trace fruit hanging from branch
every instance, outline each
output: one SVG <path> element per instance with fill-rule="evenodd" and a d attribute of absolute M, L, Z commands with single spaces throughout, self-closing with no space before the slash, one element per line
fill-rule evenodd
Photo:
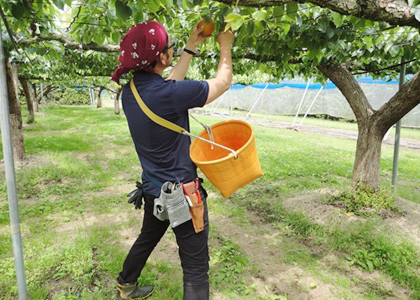
<path fill-rule="evenodd" d="M 198 22 L 197 26 L 199 29 L 202 25 L 204 28 L 202 32 L 203 35 L 206 36 L 212 35 L 212 34 L 214 30 L 214 23 L 212 19 L 210 18 L 206 18 L 206 17 L 204 18 Z"/>

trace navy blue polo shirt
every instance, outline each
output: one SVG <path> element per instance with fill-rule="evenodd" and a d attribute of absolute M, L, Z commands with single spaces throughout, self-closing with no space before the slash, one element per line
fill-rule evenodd
<path fill-rule="evenodd" d="M 144 193 L 157 197 L 160 193 L 160 186 L 167 181 L 189 182 L 197 177 L 196 168 L 189 155 L 190 137 L 172 131 L 152 121 L 140 108 L 128 84 L 123 88 L 122 103 L 132 138 L 143 170 L 142 178 Z M 158 74 L 145 72 L 135 72 L 133 81 L 142 99 L 145 103 L 155 114 L 190 131 L 189 124 L 188 109 L 196 107 L 203 107 L 208 97 L 209 87 L 207 81 L 196 81 L 184 80 L 180 81 L 166 80 Z"/>

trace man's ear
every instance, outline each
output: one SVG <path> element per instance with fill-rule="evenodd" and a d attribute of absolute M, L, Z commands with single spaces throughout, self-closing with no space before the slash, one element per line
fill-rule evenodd
<path fill-rule="evenodd" d="M 166 66 L 167 63 L 166 62 L 165 55 L 164 57 L 165 53 L 160 53 L 159 56 L 159 61 L 162 65 Z"/>

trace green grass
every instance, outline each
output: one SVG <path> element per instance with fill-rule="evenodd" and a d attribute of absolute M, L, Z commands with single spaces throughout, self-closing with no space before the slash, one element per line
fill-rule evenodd
<path fill-rule="evenodd" d="M 124 116 L 116 116 L 111 109 L 95 109 L 87 107 L 55 106 L 46 109 L 45 117 L 37 115 L 35 124 L 24 126 L 26 153 L 30 161 L 17 169 L 16 177 L 29 293 L 32 299 L 108 299 L 114 296 L 114 283 L 128 250 L 121 233 L 127 231 L 133 239 L 140 229 L 138 214 L 126 201 L 125 193 L 133 189 L 135 181 L 141 178 L 141 170 Z M 359 267 L 381 255 L 391 259 L 375 262 L 375 268 L 412 293 L 413 299 L 419 299 L 420 281 L 418 251 L 410 242 L 375 230 L 375 225 L 382 220 L 373 218 L 346 228 L 316 224 L 306 216 L 285 210 L 281 202 L 290 197 L 323 188 L 342 190 L 350 187 L 356 142 L 350 140 L 264 127 L 254 126 L 258 151 L 264 175 L 238 192 L 227 202 L 218 197 L 211 199 L 210 209 L 214 215 L 215 228 L 211 232 L 211 289 L 224 295 L 228 299 L 277 299 L 288 296 L 283 293 L 260 295 L 258 289 L 248 278 L 258 276 L 258 266 L 252 265 L 237 243 L 228 236 L 221 236 L 217 228 L 217 216 L 225 215 L 245 228 L 254 225 L 248 223 L 247 214 L 259 214 L 267 223 L 273 223 L 285 240 L 278 249 L 284 253 L 284 264 L 299 265 L 321 281 L 335 285 L 344 299 L 356 299 L 351 290 L 357 284 L 356 279 L 320 264 L 320 256 L 313 253 L 304 244 L 309 239 L 315 248 L 327 248 L 338 253 L 341 265 L 348 265 L 347 256 L 351 257 Z M 17 295 L 10 231 L 5 179 L 1 172 L 0 198 L 0 299 L 13 300 Z M 180 299 L 182 295 L 182 273 L 179 265 L 160 260 L 153 260 L 147 264 L 141 280 L 141 284 L 155 284 L 158 292 L 151 299 Z M 403 147 L 400 156 L 398 195 L 410 201 L 420 203 L 420 152 Z M 389 186 L 392 169 L 393 150 L 391 146 L 383 145 L 381 165 L 381 185 Z M 381 299 L 382 289 L 375 287 L 364 287 L 363 299 Z M 221 120 L 215 117 L 198 116 L 205 124 L 212 124 Z M 203 129 L 195 121 L 191 121 L 192 132 L 197 133 Z M 211 192 L 216 190 L 207 182 L 206 186 Z M 355 126 L 341 122 L 337 126 Z"/>

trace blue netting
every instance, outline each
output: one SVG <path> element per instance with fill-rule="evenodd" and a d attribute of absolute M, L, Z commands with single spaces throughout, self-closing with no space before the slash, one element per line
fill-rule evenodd
<path fill-rule="evenodd" d="M 306 89 L 307 85 L 307 82 L 301 81 L 281 81 L 280 84 L 270 83 L 267 85 L 267 83 L 257 83 L 249 85 L 251 87 L 259 89 L 264 89 L 267 87 L 267 89 L 276 89 L 286 87 L 301 89 Z M 374 84 L 399 84 L 398 79 L 389 80 L 391 79 L 387 78 L 383 80 L 379 79 L 374 79 L 371 77 L 361 77 L 356 79 L 359 83 Z M 307 89 L 314 90 L 319 90 L 323 86 L 319 83 L 311 83 Z M 335 84 L 329 81 L 324 85 L 324 89 L 333 89 L 337 88 Z M 247 85 L 235 84 L 229 88 L 233 90 L 240 89 L 247 87 Z M 408 80 L 414 77 L 412 75 L 407 75 L 406 78 Z"/>

